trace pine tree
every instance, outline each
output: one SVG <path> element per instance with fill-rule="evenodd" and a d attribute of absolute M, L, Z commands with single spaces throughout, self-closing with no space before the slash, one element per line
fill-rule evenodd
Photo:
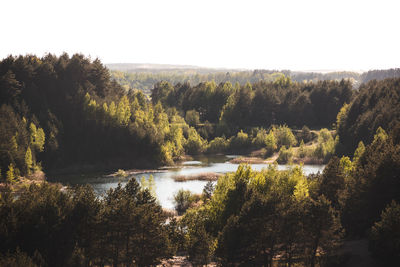
<path fill-rule="evenodd" d="M 15 182 L 15 176 L 14 167 L 12 163 L 8 165 L 8 171 L 6 173 L 6 180 L 8 183 L 12 183 Z"/>
<path fill-rule="evenodd" d="M 30 131 L 30 143 L 33 144 L 36 142 L 37 130 L 37 128 L 35 124 L 31 122 L 30 125 L 29 129 Z"/>
<path fill-rule="evenodd" d="M 354 153 L 353 159 L 353 163 L 356 164 L 357 164 L 358 161 L 365 151 L 365 146 L 363 142 L 361 141 L 360 141 L 357 148 Z"/>
<path fill-rule="evenodd" d="M 110 105 L 108 110 L 109 114 L 111 117 L 115 117 L 116 115 L 116 106 L 114 101 L 112 101 Z"/>
<path fill-rule="evenodd" d="M 37 130 L 36 143 L 37 144 L 35 144 L 38 150 L 38 151 L 43 152 L 44 148 L 45 140 L 45 134 L 42 128 L 40 128 Z"/>
<path fill-rule="evenodd" d="M 27 170 L 27 174 L 29 175 L 33 166 L 32 153 L 30 147 L 28 147 L 26 152 L 25 155 L 25 163 Z"/>

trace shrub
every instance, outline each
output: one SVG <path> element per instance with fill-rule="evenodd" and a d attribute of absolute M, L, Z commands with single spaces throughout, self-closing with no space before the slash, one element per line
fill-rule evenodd
<path fill-rule="evenodd" d="M 261 129 L 257 131 L 256 135 L 252 140 L 252 144 L 257 148 L 265 148 L 266 150 L 266 156 L 270 155 L 275 151 L 277 147 L 275 135 L 274 135 L 273 131 L 269 131 L 268 135 L 265 129 Z"/>
<path fill-rule="evenodd" d="M 195 129 L 191 127 L 189 130 L 188 137 L 187 141 L 185 145 L 185 151 L 190 154 L 197 154 L 203 152 L 205 147 L 206 143 L 203 138 L 199 135 Z"/>
<path fill-rule="evenodd" d="M 280 147 L 284 146 L 289 147 L 293 146 L 297 144 L 297 141 L 295 137 L 290 128 L 285 125 L 284 126 L 280 126 L 277 128 L 273 128 L 273 132 L 275 137 L 276 137 L 278 146 Z"/>
<path fill-rule="evenodd" d="M 289 162 L 292 158 L 293 157 L 293 153 L 291 148 L 286 149 L 286 147 L 284 146 L 282 146 L 279 152 L 279 157 L 278 155 L 277 162 L 280 164 L 285 164 Z"/>
<path fill-rule="evenodd" d="M 237 133 L 237 135 L 231 138 L 230 141 L 230 145 L 231 149 L 235 151 L 240 150 L 244 150 L 248 149 L 251 143 L 247 133 L 244 133 L 241 129 L 241 131 Z"/>
<path fill-rule="evenodd" d="M 180 215 L 182 214 L 189 208 L 197 201 L 198 201 L 198 197 L 188 190 L 180 189 L 174 196 L 175 209 L 178 213 Z"/>
<path fill-rule="evenodd" d="M 318 144 L 314 151 L 314 156 L 325 161 L 328 161 L 332 156 L 335 152 L 335 141 L 332 136 L 328 129 L 325 128 L 320 130 L 318 138 Z"/>
<path fill-rule="evenodd" d="M 298 155 L 301 159 L 302 158 L 306 157 L 307 153 L 305 146 L 304 148 L 304 143 L 303 138 L 300 143 L 300 146 L 298 151 Z"/>
<path fill-rule="evenodd" d="M 207 148 L 207 152 L 210 153 L 225 153 L 229 145 L 229 143 L 226 139 L 225 137 L 216 137 L 216 138 L 212 140 Z"/>
<path fill-rule="evenodd" d="M 304 142 L 305 143 L 306 143 L 312 140 L 312 134 L 310 130 L 307 126 L 303 126 L 301 131 L 299 135 L 299 139 L 303 140 Z"/>

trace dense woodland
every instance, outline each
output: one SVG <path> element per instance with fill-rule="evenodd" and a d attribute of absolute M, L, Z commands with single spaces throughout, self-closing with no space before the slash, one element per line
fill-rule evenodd
<path fill-rule="evenodd" d="M 285 266 L 340 266 L 346 263 L 346 256 L 336 253 L 345 240 L 367 238 L 377 266 L 392 266 L 400 260 L 400 105 L 400 79 L 371 80 L 355 90 L 349 80 L 334 81 L 298 82 L 285 75 L 278 75 L 272 79 L 233 84 L 229 81 L 173 84 L 165 80 L 154 84 L 150 99 L 139 90 L 127 89 L 112 80 L 108 69 L 98 60 L 92 60 L 80 55 L 64 56 L 47 55 L 42 58 L 31 56 L 7 57 L 0 62 L 0 161 L 1 165 L 0 220 L 0 266 L 153 266 L 174 255 L 186 255 L 193 264 L 200 265 L 213 261 L 223 266 L 270 266 L 278 264 Z M 280 172 L 275 165 L 258 172 L 243 164 L 235 172 L 222 176 L 216 184 L 208 183 L 200 197 L 183 191 L 175 196 L 178 217 L 162 209 L 148 187 L 139 185 L 134 178 L 124 186 L 111 189 L 102 197 L 96 195 L 90 186 L 66 188 L 46 182 L 27 186 L 14 192 L 12 184 L 22 176 L 28 177 L 37 171 L 83 170 L 91 168 L 144 167 L 171 164 L 185 154 L 243 152 L 253 149 L 264 149 L 267 156 L 279 151 L 278 162 L 291 152 L 292 146 L 299 145 L 297 154 L 307 154 L 303 144 L 319 139 L 310 154 L 323 158 L 327 164 L 322 174 L 304 176 L 301 165 Z M 332 132 L 321 127 L 337 129 Z"/>
<path fill-rule="evenodd" d="M 340 109 L 345 103 L 349 103 L 353 94 L 351 83 L 344 80 L 339 82 L 333 81 L 326 81 L 314 83 L 302 83 L 292 82 L 289 77 L 280 76 L 273 82 L 267 82 L 247 83 L 242 86 L 238 84 L 233 85 L 228 82 L 217 85 L 212 82 L 202 83 L 192 87 L 189 83 L 173 86 L 165 81 L 155 84 L 151 96 L 153 103 L 161 102 L 165 106 L 174 107 L 187 114 L 188 110 L 194 110 L 199 113 L 201 122 L 208 122 L 217 124 L 221 134 L 230 135 L 242 129 L 254 127 L 262 127 L 267 128 L 274 124 L 286 124 L 291 127 L 300 128 L 305 125 L 312 128 L 331 127 Z"/>
<path fill-rule="evenodd" d="M 242 86 L 248 82 L 253 83 L 262 81 L 267 82 L 273 81 L 278 77 L 282 75 L 290 77 L 292 81 L 301 82 L 315 82 L 327 80 L 332 80 L 339 81 L 343 79 L 349 80 L 356 89 L 362 84 L 374 79 L 379 80 L 387 78 L 400 78 L 400 69 L 377 70 L 373 70 L 362 73 L 343 71 L 336 71 L 324 73 L 318 72 L 302 72 L 286 70 L 257 70 L 251 71 L 228 69 L 214 69 L 196 68 L 188 66 L 171 66 L 167 67 L 162 65 L 158 66 L 137 65 L 123 64 L 107 64 L 111 71 L 111 77 L 117 81 L 127 90 L 131 88 L 139 89 L 149 96 L 154 84 L 159 81 L 167 81 L 172 84 L 184 83 L 188 82 L 193 85 L 201 83 L 214 81 L 218 84 L 228 82 L 233 84 L 238 83 Z"/>

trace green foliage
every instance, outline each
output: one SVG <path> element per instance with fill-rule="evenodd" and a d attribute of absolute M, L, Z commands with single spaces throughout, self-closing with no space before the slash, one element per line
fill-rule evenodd
<path fill-rule="evenodd" d="M 377 221 L 382 210 L 393 200 L 400 202 L 399 181 L 400 181 L 398 169 L 400 168 L 400 146 L 393 144 L 392 138 L 384 134 L 380 129 L 376 134 L 372 143 L 366 146 L 364 151 L 354 164 L 353 174 L 347 189 L 347 196 L 342 215 L 343 223 L 350 234 L 358 236 L 365 236 L 367 230 Z"/>
<path fill-rule="evenodd" d="M 197 212 L 189 210 L 182 219 L 182 224 L 186 230 L 186 244 L 185 248 L 190 260 L 193 264 L 202 266 L 209 263 L 215 249 L 215 240 L 210 233 L 206 230 L 204 214 L 201 210 Z"/>
<path fill-rule="evenodd" d="M 195 195 L 190 192 L 192 191 L 181 189 L 172 197 L 174 197 L 175 209 L 178 213 L 180 215 L 186 212 L 186 210 L 192 206 L 195 203 L 196 199 Z"/>
<path fill-rule="evenodd" d="M 378 127 L 377 131 L 376 129 L 376 134 L 374 136 L 373 140 L 373 144 L 376 143 L 381 142 L 385 142 L 383 141 L 387 140 L 388 136 L 384 129 L 383 129 L 380 127 Z"/>
<path fill-rule="evenodd" d="M 268 153 L 265 154 L 270 155 L 276 150 L 277 146 L 275 138 L 274 133 L 271 129 L 267 135 L 267 131 L 262 128 L 257 130 L 256 135 L 252 140 L 252 144 L 257 148 L 266 148 L 267 152 Z"/>
<path fill-rule="evenodd" d="M 7 183 L 11 183 L 15 182 L 16 177 L 15 172 L 13 163 L 12 165 L 11 163 L 8 167 L 8 169 L 6 173 L 6 179 Z"/>
<path fill-rule="evenodd" d="M 273 131 L 271 129 L 270 131 L 266 137 L 265 142 L 265 147 L 267 151 L 267 156 L 272 154 L 277 148 L 277 144 L 275 136 Z"/>
<path fill-rule="evenodd" d="M 335 152 L 335 148 L 336 144 L 329 130 L 325 128 L 320 130 L 318 137 L 318 144 L 315 149 L 314 152 L 314 156 L 320 159 L 322 159 L 326 162 L 330 159 Z"/>
<path fill-rule="evenodd" d="M 117 120 L 119 124 L 127 126 L 130 119 L 131 113 L 130 108 L 130 104 L 128 99 L 126 95 L 124 95 L 119 102 L 118 105 L 116 112 L 116 114 Z"/>
<path fill-rule="evenodd" d="M 325 128 L 324 128 L 319 131 L 318 140 L 319 143 L 325 143 L 332 142 L 333 140 L 333 138 L 329 130 Z"/>
<path fill-rule="evenodd" d="M 279 153 L 278 157 L 276 161 L 280 164 L 286 164 L 290 162 L 293 156 L 293 153 L 292 148 L 289 147 L 288 149 L 284 146 L 282 146 L 279 151 Z"/>
<path fill-rule="evenodd" d="M 179 221 L 174 217 L 172 217 L 166 227 L 168 234 L 169 239 L 171 243 L 170 244 L 171 254 L 174 255 L 178 255 L 182 253 L 184 251 L 187 244 L 186 243 L 184 228 L 181 222 Z"/>
<path fill-rule="evenodd" d="M 299 149 L 298 151 L 298 155 L 301 159 L 302 158 L 306 157 L 307 153 L 306 154 L 306 150 L 304 146 L 304 143 L 303 138 L 300 143 Z"/>
<path fill-rule="evenodd" d="M 275 128 L 274 126 L 273 130 L 274 136 L 275 136 L 277 141 L 278 147 L 286 146 L 287 147 L 295 146 L 297 143 L 297 141 L 294 135 L 289 127 L 285 125 Z"/>
<path fill-rule="evenodd" d="M 118 169 L 117 173 L 116 171 L 116 176 L 121 177 L 126 177 L 128 174 L 122 169 Z"/>
<path fill-rule="evenodd" d="M 33 166 L 38 166 L 37 161 L 42 162 L 46 170 L 63 168 L 71 166 L 97 164 L 101 168 L 139 167 L 164 164 L 176 159 L 183 154 L 183 140 L 177 140 L 178 132 L 170 133 L 169 118 L 161 105 L 152 104 L 142 93 L 134 90 L 126 92 L 114 81 L 110 79 L 109 71 L 97 60 L 92 60 L 76 53 L 71 57 L 66 54 L 57 57 L 50 54 L 38 60 L 33 56 L 8 57 L 0 62 L 0 80 L 7 78 L 8 83 L 1 83 L 0 90 L 2 94 L 13 86 L 20 93 L 16 94 L 7 94 L 0 100 L 0 166 L 4 171 L 11 162 L 24 176 L 31 167 L 27 167 L 25 157 L 30 146 Z M 171 149 L 165 149 L 167 142 L 172 142 Z"/>
<path fill-rule="evenodd" d="M 363 142 L 361 141 L 360 141 L 357 148 L 356 149 L 353 156 L 353 162 L 356 163 L 357 163 L 364 153 L 365 151 L 365 146 Z"/>
<path fill-rule="evenodd" d="M 212 181 L 208 181 L 206 185 L 205 185 L 203 189 L 202 196 L 203 202 L 207 202 L 210 198 L 211 199 L 213 193 L 215 189 L 214 183 Z"/>
<path fill-rule="evenodd" d="M 45 134 L 42 128 L 39 128 L 37 131 L 36 136 L 36 140 L 35 144 L 34 144 L 38 151 L 43 152 L 44 148 L 45 140 Z"/>
<path fill-rule="evenodd" d="M 188 111 L 195 110 L 199 113 L 200 121 L 207 121 L 220 125 L 218 135 L 231 135 L 242 129 L 256 126 L 261 127 L 269 127 L 274 124 L 287 124 L 291 126 L 301 127 L 306 124 L 312 127 L 331 126 L 336 120 L 336 116 L 343 104 L 349 102 L 353 93 L 349 80 L 302 83 L 304 79 L 300 82 L 292 82 L 288 76 L 272 74 L 266 81 L 262 77 L 267 74 L 259 71 L 251 74 L 251 79 L 232 85 L 233 81 L 228 77 L 224 80 L 216 80 L 217 84 L 213 82 L 194 83 L 185 81 L 177 82 L 156 82 L 151 94 L 153 103 L 160 101 L 165 106 L 174 107 L 184 114 Z M 132 75 L 136 77 L 144 74 L 126 74 L 118 73 L 118 80 L 125 84 L 127 76 Z M 192 86 L 189 84 L 197 84 Z"/>
<path fill-rule="evenodd" d="M 185 151 L 190 154 L 197 154 L 203 152 L 206 146 L 206 142 L 197 132 L 193 127 L 190 127 L 188 133 L 188 137 L 184 147 L 185 147 Z"/>
<path fill-rule="evenodd" d="M 305 143 L 306 143 L 312 140 L 313 137 L 311 132 L 309 128 L 307 126 L 303 126 L 301 131 L 300 134 L 299 139 L 303 140 L 304 142 Z"/>
<path fill-rule="evenodd" d="M 387 266 L 394 266 L 399 262 L 400 258 L 400 205 L 393 201 L 392 203 L 387 205 L 387 207 L 382 212 L 381 216 L 381 220 L 377 222 L 372 226 L 369 237 L 369 248 L 373 255 L 377 258 L 383 263 Z"/>
<path fill-rule="evenodd" d="M 14 198 L 9 192 L 2 192 L 0 199 L 0 237 L 2 241 L 0 245 L 0 253 L 6 256 L 0 258 L 0 263 L 7 263 L 7 266 L 37 266 L 76 266 L 125 265 L 150 266 L 158 264 L 162 258 L 170 256 L 170 242 L 165 224 L 166 217 L 163 212 L 161 207 L 151 195 L 147 189 L 142 189 L 135 179 L 131 179 L 123 188 L 120 184 L 114 189 L 110 189 L 102 199 L 98 198 L 90 186 L 83 186 L 62 192 L 59 186 L 44 183 L 40 185 L 33 184 L 23 192 L 18 198 Z M 4 254 L 8 251 L 18 251 L 12 254 Z"/>
<path fill-rule="evenodd" d="M 111 77 L 114 79 L 126 89 L 133 88 L 138 88 L 148 95 L 150 95 L 154 85 L 158 81 L 167 81 L 171 84 L 182 84 L 186 82 L 192 84 L 196 84 L 214 81 L 218 84 L 223 83 L 235 84 L 237 81 L 240 85 L 244 85 L 248 82 L 252 83 L 263 82 L 273 82 L 280 79 L 285 83 L 290 78 L 292 86 L 294 82 L 316 82 L 320 80 L 339 80 L 343 79 L 356 81 L 355 83 L 365 82 L 379 76 L 379 79 L 396 76 L 392 74 L 393 70 L 383 71 L 371 71 L 361 74 L 354 72 L 332 72 L 324 74 L 320 73 L 283 71 L 279 72 L 267 70 L 245 71 L 230 70 L 198 69 L 163 69 L 158 66 L 154 69 L 147 69 L 134 66 L 130 67 L 113 65 L 108 65 L 111 70 Z"/>
<path fill-rule="evenodd" d="M 185 121 L 191 126 L 193 127 L 199 124 L 200 122 L 200 118 L 199 113 L 195 110 L 188 110 L 186 113 L 185 117 Z"/>
<path fill-rule="evenodd" d="M 216 137 L 216 138 L 212 140 L 209 144 L 207 148 L 207 152 L 213 154 L 221 153 L 225 153 L 227 151 L 229 144 L 225 137 Z"/>
<path fill-rule="evenodd" d="M 343 192 L 345 188 L 345 174 L 349 165 L 347 159 L 342 158 L 342 159 L 336 158 L 338 157 L 333 157 L 328 163 L 324 169 L 321 179 L 321 181 L 319 189 L 319 193 L 324 196 L 331 202 L 333 207 L 338 210 L 340 209 L 343 201 Z"/>
<path fill-rule="evenodd" d="M 215 243 L 215 255 L 220 265 L 242 265 L 270 266 L 277 255 L 283 255 L 278 262 L 289 264 L 293 263 L 294 259 L 308 265 L 314 265 L 318 261 L 324 260 L 322 255 L 318 256 L 317 249 L 323 249 L 327 256 L 334 251 L 341 237 L 341 228 L 338 214 L 324 196 L 320 196 L 314 189 L 315 181 L 310 181 L 304 175 L 300 166 L 286 171 L 278 171 L 276 166 L 272 166 L 260 172 L 252 171 L 249 166 L 240 165 L 236 173 L 228 174 L 218 180 L 215 190 L 211 198 L 204 206 L 190 210 L 184 215 L 182 222 L 188 228 L 187 233 L 189 241 L 197 246 L 188 246 L 188 250 L 196 248 L 203 248 L 194 251 L 205 258 L 201 264 L 206 264 L 211 250 L 210 246 Z M 196 255 L 192 250 L 191 255 Z M 203 241 L 207 241 L 208 245 Z"/>
<path fill-rule="evenodd" d="M 248 135 L 248 134 L 244 132 L 241 129 L 241 131 L 237 133 L 237 135 L 232 137 L 229 141 L 230 141 L 230 149 L 234 151 L 244 151 L 249 149 L 250 148 L 251 140 Z"/>
<path fill-rule="evenodd" d="M 30 147 L 28 147 L 28 148 L 25 155 L 25 164 L 27 167 L 27 174 L 30 174 L 32 167 L 33 169 L 33 164 L 32 155 Z"/>
<path fill-rule="evenodd" d="M 347 115 L 349 108 L 349 104 L 345 103 L 337 115 L 336 120 L 336 129 L 339 129 L 344 123 L 347 117 Z"/>
<path fill-rule="evenodd" d="M 400 95 L 398 91 L 400 84 L 400 79 L 387 79 L 380 81 L 371 81 L 361 86 L 357 95 L 350 104 L 346 115 L 338 128 L 338 134 L 340 138 L 340 143 L 343 150 L 339 152 L 348 156 L 352 155 L 358 144 L 361 140 L 365 144 L 371 143 L 374 139 L 374 134 L 379 127 L 388 130 L 394 128 L 400 119 L 400 111 L 398 103 L 400 102 Z"/>
<path fill-rule="evenodd" d="M 29 128 L 30 132 L 30 144 L 38 151 L 43 153 L 45 141 L 45 134 L 42 128 L 37 128 L 35 124 L 33 123 L 31 123 Z"/>

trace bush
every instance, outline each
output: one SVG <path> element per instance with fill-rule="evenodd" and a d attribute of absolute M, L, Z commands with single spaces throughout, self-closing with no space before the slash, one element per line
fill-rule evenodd
<path fill-rule="evenodd" d="M 318 138 L 318 144 L 313 153 L 316 158 L 323 159 L 324 161 L 328 161 L 332 156 L 335 152 L 335 142 L 330 132 L 325 128 L 320 130 Z"/>
<path fill-rule="evenodd" d="M 197 201 L 199 200 L 199 198 L 189 190 L 180 189 L 174 196 L 175 209 L 178 213 L 180 215 L 182 214 L 189 208 Z"/>
<path fill-rule="evenodd" d="M 222 153 L 226 152 L 229 145 L 229 143 L 226 139 L 225 137 L 216 137 L 216 138 L 212 140 L 207 148 L 207 153 L 211 153 L 215 154 L 218 153 Z"/>
<path fill-rule="evenodd" d="M 187 141 L 185 145 L 185 151 L 190 154 L 195 154 L 202 153 L 204 150 L 206 143 L 203 138 L 199 135 L 195 129 L 191 127 L 189 130 L 188 137 Z"/>
<path fill-rule="evenodd" d="M 237 135 L 231 138 L 230 141 L 230 148 L 235 151 L 240 150 L 245 150 L 249 148 L 251 143 L 251 141 L 249 138 L 247 133 L 244 133 L 241 129 L 241 131 L 237 133 Z"/>
<path fill-rule="evenodd" d="M 311 132 L 309 128 L 307 126 L 303 126 L 301 131 L 299 135 L 299 139 L 303 140 L 304 142 L 305 143 L 306 143 L 312 140 L 313 137 Z"/>
<path fill-rule="evenodd" d="M 333 141 L 333 139 L 332 135 L 328 129 L 324 128 L 319 131 L 318 142 L 322 143 L 326 143 L 332 141 Z"/>
<path fill-rule="evenodd" d="M 297 144 L 297 140 L 296 139 L 290 128 L 285 125 L 284 126 L 280 126 L 277 128 L 273 128 L 273 132 L 275 137 L 276 137 L 278 146 L 280 147 L 284 146 L 289 147 L 294 146 Z"/>
<path fill-rule="evenodd" d="M 280 150 L 279 153 L 279 157 L 278 155 L 277 162 L 280 164 L 285 164 L 289 162 L 292 158 L 293 157 L 293 153 L 291 148 L 287 149 L 286 148 L 284 145 Z"/>
<path fill-rule="evenodd" d="M 301 158 L 303 158 L 307 156 L 307 152 L 305 146 L 304 148 L 304 143 L 303 138 L 300 143 L 300 146 L 298 152 L 298 156 Z"/>
<path fill-rule="evenodd" d="M 270 155 L 275 151 L 277 147 L 275 135 L 274 135 L 273 131 L 269 131 L 268 135 L 265 129 L 261 129 L 257 131 L 256 135 L 252 140 L 252 144 L 257 148 L 265 148 L 266 150 L 266 156 Z"/>

